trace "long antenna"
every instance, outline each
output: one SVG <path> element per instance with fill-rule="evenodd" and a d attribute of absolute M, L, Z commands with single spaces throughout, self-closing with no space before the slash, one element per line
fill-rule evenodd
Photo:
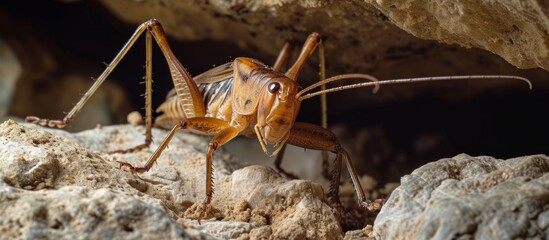
<path fill-rule="evenodd" d="M 381 85 L 385 85 L 403 83 L 438 81 L 460 80 L 473 79 L 511 79 L 523 81 L 527 83 L 530 89 L 532 89 L 532 85 L 531 81 L 523 77 L 506 75 L 479 75 L 457 76 L 428 77 L 418 78 L 412 78 L 396 79 L 379 81 L 375 81 L 370 78 L 372 76 L 365 75 L 369 77 L 367 78 L 363 76 L 358 78 L 365 78 L 374 82 L 367 82 L 332 88 L 311 93 L 301 96 L 302 94 L 315 88 L 321 85 L 329 82 L 334 81 L 345 79 L 349 79 L 348 75 L 354 75 L 352 74 L 347 74 L 345 75 L 341 75 L 329 78 L 322 82 L 317 83 L 310 86 L 306 88 L 301 91 L 296 95 L 300 100 L 304 100 L 318 95 L 339 91 L 356 88 L 371 86 L 376 86 L 376 90 Z M 336 78 L 341 76 L 345 77 Z"/>
<path fill-rule="evenodd" d="M 373 90 L 375 94 L 379 88 L 379 84 L 376 83 L 380 81 L 378 79 L 370 75 L 364 74 L 341 74 L 343 75 L 339 75 L 328 78 L 311 85 L 305 88 L 296 94 L 296 98 L 299 98 L 302 94 L 320 86 L 326 85 L 326 84 L 331 82 L 336 81 L 347 79 L 365 79 L 373 82 L 371 84 L 376 86 Z M 327 91 L 331 89 L 326 89 L 328 90 L 321 90 L 323 91 Z M 352 86 L 354 85 L 350 85 L 348 86 Z M 367 86 L 371 86 L 371 85 L 367 85 Z"/>

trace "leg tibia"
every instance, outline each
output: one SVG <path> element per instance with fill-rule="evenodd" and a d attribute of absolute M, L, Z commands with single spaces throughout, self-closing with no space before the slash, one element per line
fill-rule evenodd
<path fill-rule="evenodd" d="M 329 151 L 336 154 L 333 170 L 331 174 L 330 189 L 328 193 L 328 197 L 339 204 L 339 196 L 338 198 L 342 163 L 345 162 L 355 188 L 359 204 L 371 211 L 378 210 L 381 206 L 378 201 L 373 203 L 366 198 L 357 174 L 352 162 L 347 153 L 341 146 L 334 134 L 328 130 L 316 125 L 296 122 L 291 130 L 287 143 L 297 146 L 312 149 Z"/>

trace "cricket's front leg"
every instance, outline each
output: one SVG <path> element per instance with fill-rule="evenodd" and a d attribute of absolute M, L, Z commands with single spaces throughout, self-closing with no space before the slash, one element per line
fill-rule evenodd
<path fill-rule="evenodd" d="M 235 137 L 240 133 L 241 129 L 235 128 L 230 126 L 229 123 L 219 119 L 207 117 L 195 117 L 182 121 L 171 129 L 168 135 L 143 167 L 135 167 L 129 163 L 125 162 L 119 162 L 121 167 L 127 167 L 131 172 L 136 173 L 136 172 L 140 173 L 147 172 L 154 164 L 168 145 L 171 140 L 177 131 L 183 129 L 192 129 L 197 130 L 206 134 L 215 134 L 209 144 L 208 152 L 206 160 L 206 194 L 198 220 L 199 223 L 204 216 L 211 202 L 214 190 L 213 185 L 213 166 L 212 161 L 215 150 Z"/>
<path fill-rule="evenodd" d="M 217 148 L 223 145 L 231 140 L 239 134 L 240 130 L 233 127 L 229 127 L 222 130 L 214 136 L 211 140 L 209 144 L 208 152 L 206 160 L 206 196 L 203 202 L 202 208 L 199 216 L 197 220 L 200 225 L 201 220 L 205 215 L 210 205 L 212 198 L 214 190 L 213 183 L 213 165 L 212 161 L 213 157 L 213 154 Z"/>
<path fill-rule="evenodd" d="M 305 148 L 325 151 L 329 151 L 336 154 L 334 165 L 331 175 L 330 188 L 328 194 L 329 199 L 339 205 L 340 205 L 339 196 L 339 189 L 342 163 L 344 160 L 350 174 L 357 196 L 359 205 L 371 211 L 376 211 L 381 209 L 384 200 L 380 199 L 373 201 L 366 199 L 356 171 L 348 154 L 341 146 L 335 135 L 330 131 L 319 126 L 306 123 L 296 122 L 290 132 L 290 136 L 286 143 Z"/>

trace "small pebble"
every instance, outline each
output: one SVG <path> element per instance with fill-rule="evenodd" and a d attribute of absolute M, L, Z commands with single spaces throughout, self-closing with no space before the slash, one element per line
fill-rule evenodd
<path fill-rule="evenodd" d="M 129 113 L 127 117 L 127 120 L 129 124 L 133 126 L 142 125 L 144 122 L 142 115 L 137 111 L 132 111 L 134 112 Z"/>

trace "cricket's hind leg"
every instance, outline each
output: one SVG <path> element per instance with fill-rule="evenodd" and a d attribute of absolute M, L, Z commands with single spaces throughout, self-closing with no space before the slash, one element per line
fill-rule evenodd
<path fill-rule="evenodd" d="M 146 84 L 145 101 L 146 120 L 145 118 L 146 131 L 146 135 L 144 143 L 129 149 L 114 151 L 120 153 L 133 152 L 138 151 L 149 146 L 152 141 L 152 55 L 152 39 L 154 39 L 161 50 L 169 66 L 176 92 L 186 116 L 193 117 L 201 117 L 205 115 L 205 107 L 200 93 L 196 84 L 175 56 L 170 48 L 165 34 L 159 22 L 155 18 L 141 24 L 115 57 L 90 88 L 63 119 L 59 120 L 54 120 L 32 116 L 26 117 L 26 121 L 35 123 L 44 126 L 63 128 L 71 124 L 73 120 L 83 107 L 118 64 L 124 57 L 141 35 L 146 31 L 146 71 L 145 82 Z"/>

